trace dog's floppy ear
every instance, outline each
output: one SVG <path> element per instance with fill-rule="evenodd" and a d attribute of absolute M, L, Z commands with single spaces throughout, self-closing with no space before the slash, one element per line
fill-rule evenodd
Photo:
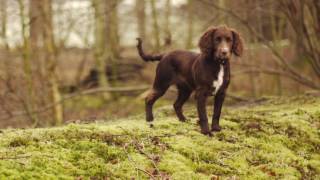
<path fill-rule="evenodd" d="M 233 35 L 233 40 L 232 51 L 235 55 L 240 57 L 241 55 L 242 57 L 244 47 L 243 42 L 243 40 L 241 36 L 236 30 L 232 29 L 231 30 L 231 31 Z"/>
<path fill-rule="evenodd" d="M 215 32 L 217 28 L 213 27 L 211 27 L 205 32 L 204 33 L 201 37 L 199 41 L 198 45 L 202 53 L 207 54 L 209 54 L 212 49 L 213 45 L 213 38 L 214 32 Z"/>

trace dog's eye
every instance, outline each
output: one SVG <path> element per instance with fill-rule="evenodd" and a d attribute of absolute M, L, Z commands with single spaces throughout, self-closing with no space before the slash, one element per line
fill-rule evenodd
<path fill-rule="evenodd" d="M 217 42 L 220 42 L 221 41 L 221 37 L 219 37 L 215 38 L 216 43 Z"/>
<path fill-rule="evenodd" d="M 229 37 L 227 37 L 226 40 L 227 42 L 231 42 L 231 38 Z"/>

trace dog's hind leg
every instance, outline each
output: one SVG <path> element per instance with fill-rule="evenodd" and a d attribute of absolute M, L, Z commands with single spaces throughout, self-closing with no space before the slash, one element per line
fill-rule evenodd
<path fill-rule="evenodd" d="M 184 115 L 183 114 L 182 108 L 183 104 L 187 101 L 190 96 L 192 92 L 192 90 L 190 90 L 190 89 L 186 87 L 186 88 L 180 86 L 176 87 L 178 88 L 178 96 L 174 104 L 174 109 L 179 120 L 183 122 L 187 120 L 186 119 Z"/>
<path fill-rule="evenodd" d="M 173 82 L 174 76 L 174 72 L 172 68 L 166 60 L 167 59 L 163 59 L 158 65 L 157 67 L 155 79 L 153 84 L 153 88 L 146 98 L 145 100 L 146 108 L 146 118 L 147 122 L 151 122 L 154 119 L 152 110 L 153 106 L 153 105 L 156 101 L 158 99 L 165 94 L 165 93 L 169 87 Z"/>
<path fill-rule="evenodd" d="M 158 90 L 154 88 L 153 88 L 146 98 L 145 101 L 146 121 L 148 122 L 152 122 L 154 118 L 153 115 L 153 105 L 156 101 L 157 100 L 162 96 L 163 96 L 166 91 L 167 90 L 169 86 L 165 89 Z"/>

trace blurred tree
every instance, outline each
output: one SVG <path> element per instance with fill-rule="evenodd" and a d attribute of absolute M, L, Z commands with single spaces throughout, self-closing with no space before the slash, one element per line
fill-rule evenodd
<path fill-rule="evenodd" d="M 164 25 L 165 39 L 165 45 L 167 46 L 171 44 L 171 33 L 170 26 L 171 10 L 171 0 L 166 0 L 165 9 L 165 21 Z"/>
<path fill-rule="evenodd" d="M 1 26 L 0 37 L 2 41 L 2 45 L 7 49 L 9 49 L 9 46 L 7 40 L 7 0 L 0 0 L 0 20 Z"/>
<path fill-rule="evenodd" d="M 193 20 L 194 22 L 193 18 L 194 16 L 193 12 L 193 8 L 194 4 L 193 5 L 193 0 L 188 0 L 187 5 L 187 31 L 186 46 L 187 49 L 191 49 L 193 46 Z"/>
<path fill-rule="evenodd" d="M 42 7 L 41 2 L 42 1 L 34 0 L 30 0 L 29 10 L 30 22 L 30 36 L 29 38 L 32 49 L 38 49 L 38 48 L 43 46 L 43 38 L 42 40 L 43 32 L 43 17 L 41 16 L 41 12 L 40 8 Z"/>
<path fill-rule="evenodd" d="M 260 92 L 259 91 L 259 86 L 257 85 L 260 80 L 260 74 L 255 72 L 253 72 L 248 73 L 248 78 L 250 82 L 252 96 L 254 97 L 258 97 Z M 247 21 L 252 21 L 252 18 L 261 19 L 261 13 L 257 12 L 255 17 L 250 16 L 251 12 L 249 9 L 250 7 L 244 11 L 244 19 Z M 251 57 L 243 59 L 243 61 L 248 61 L 246 62 L 250 64 L 255 62 L 250 62 L 255 60 L 255 58 L 257 51 L 249 51 L 248 54 Z M 253 4 L 258 8 L 260 8 L 260 4 L 259 1 L 255 1 L 251 4 Z M 257 39 L 253 37 L 253 39 L 247 40 L 257 44 Z M 244 3 L 248 5 L 250 4 L 250 0 L 245 0 L 241 3 Z M 261 24 L 259 20 L 256 20 L 259 22 L 255 23 L 258 27 Z M 252 71 L 252 67 L 248 67 L 251 68 Z M 257 31 L 261 32 L 260 30 Z M 247 37 L 250 38 L 252 37 Z M 220 5 L 221 7 L 221 4 Z M 232 83 L 231 84 L 232 86 Z"/>
<path fill-rule="evenodd" d="M 114 59 L 115 58 L 119 58 L 119 49 L 120 43 L 119 45 L 120 39 L 120 38 L 118 30 L 118 7 L 119 1 L 117 0 L 108 0 L 110 1 L 105 1 L 106 5 L 106 11 L 105 9 L 106 17 L 106 44 L 107 48 L 110 48 L 111 52 L 110 56 L 111 60 L 110 59 L 111 63 Z"/>
<path fill-rule="evenodd" d="M 155 43 L 154 47 L 155 51 L 160 51 L 160 37 L 158 21 L 157 17 L 156 2 L 155 0 L 150 0 L 151 6 L 152 15 L 153 23 L 153 36 L 155 40 Z"/>
<path fill-rule="evenodd" d="M 37 67 L 36 69 L 38 70 L 37 74 L 41 79 L 45 79 L 46 73 L 46 63 L 44 59 L 40 57 L 40 53 L 44 45 L 43 34 L 44 36 L 44 19 L 42 11 L 44 10 L 40 9 L 43 7 L 42 3 L 44 2 L 37 0 L 29 0 L 29 35 L 30 49 L 32 49 L 32 51 L 30 51 L 30 58 L 34 61 L 33 65 Z"/>
<path fill-rule="evenodd" d="M 268 8 L 270 16 L 269 17 L 270 21 L 270 25 L 272 41 L 276 43 L 273 44 L 279 49 L 281 49 L 281 41 L 284 37 L 283 36 L 285 28 L 284 28 L 286 24 L 285 21 L 285 17 L 283 17 L 283 14 L 279 14 L 275 13 L 280 10 L 279 9 L 278 6 L 274 3 L 270 3 Z M 277 92 L 275 92 L 279 95 L 282 95 L 282 86 L 281 77 L 279 74 L 275 74 L 275 88 Z"/>
<path fill-rule="evenodd" d="M 94 11 L 94 35 L 95 39 L 94 42 L 94 52 L 95 64 L 96 68 L 98 71 L 99 86 L 102 87 L 107 87 L 109 86 L 108 81 L 105 70 L 106 64 L 106 58 L 107 60 L 110 54 L 110 49 L 106 48 L 106 39 L 105 35 L 106 31 L 106 13 L 105 15 L 106 8 L 106 4 L 104 0 L 92 0 L 92 4 Z M 103 95 L 105 99 L 106 99 L 110 98 L 110 94 L 108 93 L 104 93 Z"/>
<path fill-rule="evenodd" d="M 33 112 L 36 107 L 35 97 L 32 76 L 32 65 L 30 56 L 31 48 L 30 50 L 30 45 L 28 37 L 28 25 L 26 13 L 26 5 L 24 0 L 18 0 L 20 21 L 21 27 L 21 34 L 23 42 L 22 51 L 23 64 L 24 76 L 25 82 L 26 80 L 27 87 L 28 97 L 27 95 L 25 102 L 26 100 L 25 106 L 26 110 L 33 125 L 36 126 L 38 123 L 38 119 L 37 115 Z"/>
<path fill-rule="evenodd" d="M 40 4 L 41 10 L 40 8 L 41 15 L 43 19 L 43 42 L 46 62 L 46 66 L 47 74 L 49 82 L 50 90 L 50 95 L 53 105 L 54 103 L 53 110 L 53 116 L 55 125 L 61 125 L 63 122 L 63 106 L 61 102 L 62 100 L 61 94 L 59 89 L 59 85 L 57 77 L 57 50 L 54 39 L 53 25 L 52 8 L 52 1 L 50 0 L 42 0 Z"/>
<path fill-rule="evenodd" d="M 311 66 L 314 72 L 320 80 L 320 19 L 320 0 L 297 0 L 293 1 L 289 0 L 281 0 L 280 3 L 281 8 L 289 21 L 294 31 L 295 35 L 295 40 L 296 44 L 300 57 L 304 57 Z"/>
<path fill-rule="evenodd" d="M 220 21 L 220 24 L 224 24 L 227 25 L 228 24 L 227 19 L 228 21 L 227 15 L 226 17 L 225 13 L 222 13 L 222 17 L 220 19 L 221 23 Z M 225 8 L 226 6 L 226 0 L 219 0 L 218 3 L 220 7 Z"/>
<path fill-rule="evenodd" d="M 107 57 L 107 61 L 111 69 L 111 76 L 113 77 L 109 77 L 109 81 L 111 80 L 112 85 L 114 85 L 118 82 L 114 81 L 117 79 L 118 71 L 118 69 L 116 59 L 117 61 L 120 57 L 120 50 L 119 52 L 120 46 L 120 38 L 118 30 L 118 7 L 119 1 L 117 0 L 108 0 L 110 1 L 105 1 L 106 10 L 105 11 L 105 16 L 106 16 L 105 20 L 106 32 L 106 39 L 105 44 L 106 42 L 106 47 L 109 51 L 109 53 Z M 114 93 L 112 97 L 116 97 Z"/>
<path fill-rule="evenodd" d="M 138 29 L 138 36 L 143 39 L 147 38 L 146 37 L 146 30 L 145 21 L 146 17 L 145 10 L 145 0 L 136 0 L 136 5 L 135 5 L 137 21 Z"/>

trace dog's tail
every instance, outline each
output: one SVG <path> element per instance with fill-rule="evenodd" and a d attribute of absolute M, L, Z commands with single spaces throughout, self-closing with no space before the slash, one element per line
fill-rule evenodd
<path fill-rule="evenodd" d="M 138 43 L 137 44 L 137 49 L 140 56 L 143 60 L 147 62 L 148 61 L 160 61 L 164 55 L 162 54 L 153 55 L 149 54 L 145 54 L 142 47 L 142 42 L 141 38 L 137 38 Z"/>

